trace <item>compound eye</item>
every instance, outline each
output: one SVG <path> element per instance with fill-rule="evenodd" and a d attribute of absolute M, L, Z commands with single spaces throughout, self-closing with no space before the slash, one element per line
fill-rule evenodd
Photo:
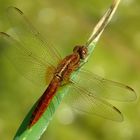
<path fill-rule="evenodd" d="M 87 48 L 84 46 L 75 46 L 73 50 L 74 53 L 78 53 L 80 57 L 80 59 L 84 59 L 86 57 L 87 53 Z"/>
<path fill-rule="evenodd" d="M 73 50 L 73 52 L 78 52 L 80 47 L 79 46 L 75 46 Z"/>
<path fill-rule="evenodd" d="M 82 50 L 80 55 L 81 59 L 84 59 L 86 57 L 87 53 L 87 48 L 86 47 L 82 47 Z"/>

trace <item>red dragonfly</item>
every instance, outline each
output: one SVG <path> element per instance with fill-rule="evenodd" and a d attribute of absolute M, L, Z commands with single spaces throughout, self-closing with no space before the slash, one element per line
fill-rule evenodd
<path fill-rule="evenodd" d="M 15 39 L 10 35 L 4 32 L 0 32 L 0 39 L 2 42 L 5 49 L 7 48 L 6 54 L 9 59 L 14 65 L 19 72 L 34 83 L 43 88 L 45 88 L 47 84 L 48 86 L 40 98 L 30 120 L 29 127 L 33 126 L 39 119 L 45 111 L 56 93 L 60 87 L 64 86 L 69 85 L 69 88 L 67 96 L 69 96 L 71 105 L 77 109 L 84 112 L 91 114 L 95 114 L 111 120 L 118 121 L 122 121 L 123 117 L 120 111 L 115 107 L 102 98 L 123 101 L 132 101 L 136 99 L 136 95 L 134 90 L 130 87 L 126 85 L 116 82 L 105 79 L 90 72 L 85 71 L 80 69 L 81 67 L 81 62 L 85 60 L 88 55 L 88 42 L 87 45 L 80 46 L 80 45 L 74 47 L 73 53 L 69 55 L 62 59 L 56 50 L 47 43 L 36 29 L 29 22 L 22 11 L 15 7 L 10 7 L 8 10 L 8 16 L 13 27 L 16 36 Z M 71 76 L 73 72 L 78 70 L 79 72 L 76 78 L 72 78 Z"/>

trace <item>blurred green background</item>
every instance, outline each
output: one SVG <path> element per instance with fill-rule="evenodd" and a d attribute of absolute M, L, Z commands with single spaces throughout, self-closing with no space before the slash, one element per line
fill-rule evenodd
<path fill-rule="evenodd" d="M 93 28 L 108 7 L 112 1 L 110 0 L 103 1 L 89 0 L 68 0 L 66 1 L 62 0 L 56 1 L 58 0 L 27 0 L 29 1 L 21 0 L 0 0 L 0 31 L 6 31 L 9 29 L 5 14 L 5 10 L 7 7 L 12 5 L 17 7 L 23 11 L 33 24 L 42 34 L 45 38 L 54 45 L 63 57 L 70 53 L 76 44 L 84 44 L 88 38 Z M 110 24 L 107 27 L 95 49 L 94 53 L 89 60 L 85 67 L 87 69 L 106 78 L 130 85 L 136 90 L 138 95 L 140 92 L 140 73 L 139 75 L 140 69 L 140 0 L 123 0 L 120 4 L 118 9 Z M 113 102 L 122 112 L 124 115 L 124 121 L 121 123 L 114 122 L 95 116 L 90 117 L 88 116 L 83 116 L 73 113 L 69 107 L 65 106 L 61 106 L 57 111 L 47 130 L 41 140 L 71 140 L 75 139 L 84 140 L 140 140 L 140 106 L 139 99 L 135 102 L 130 102 L 126 103 L 120 102 Z M 21 122 L 33 104 L 42 93 L 39 88 L 35 86 L 18 73 L 10 62 L 2 55 L 2 51 L 0 51 L 0 140 L 7 140 L 12 139 Z"/>

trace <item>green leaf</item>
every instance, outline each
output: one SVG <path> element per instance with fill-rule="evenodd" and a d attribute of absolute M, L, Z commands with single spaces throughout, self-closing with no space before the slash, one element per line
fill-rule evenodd
<path fill-rule="evenodd" d="M 50 104 L 43 115 L 42 116 L 37 123 L 30 128 L 27 128 L 28 124 L 30 120 L 30 118 L 34 109 L 35 109 L 37 102 L 35 103 L 23 121 L 16 134 L 14 138 L 14 140 L 36 140 L 40 139 L 40 138 L 44 132 L 47 128 L 56 110 L 63 99 L 63 97 L 67 94 L 68 86 L 60 88 L 52 100 Z M 107 11 L 101 19 L 97 24 L 94 29 L 87 43 L 86 43 L 88 50 L 88 54 L 87 59 L 81 62 L 81 66 L 83 66 L 87 61 L 89 57 L 92 53 L 100 37 L 100 36 L 104 30 L 104 29 L 111 19 L 116 10 L 117 7 L 120 1 L 121 0 L 114 0 L 112 5 L 111 5 Z M 78 71 L 77 71 L 72 74 L 73 79 L 74 78 L 76 78 L 76 76 L 78 73 Z"/>

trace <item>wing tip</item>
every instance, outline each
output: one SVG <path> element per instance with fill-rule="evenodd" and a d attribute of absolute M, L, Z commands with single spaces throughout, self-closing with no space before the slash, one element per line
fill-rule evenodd
<path fill-rule="evenodd" d="M 127 86 L 125 87 L 133 92 L 135 92 L 134 89 L 129 86 Z"/>
<path fill-rule="evenodd" d="M 133 96 L 132 98 L 131 96 L 131 101 L 135 101 L 137 99 L 137 95 L 134 89 L 129 86 L 126 86 L 127 89 L 132 92 Z"/>
<path fill-rule="evenodd" d="M 7 8 L 7 11 L 10 12 L 11 10 L 15 10 L 22 15 L 23 13 L 21 10 L 14 6 L 11 6 Z"/>
<path fill-rule="evenodd" d="M 10 37 L 10 35 L 4 32 L 0 32 L 0 36 L 3 36 Z"/>
<path fill-rule="evenodd" d="M 114 106 L 113 107 L 120 115 L 121 113 L 119 109 L 118 109 Z"/>
<path fill-rule="evenodd" d="M 119 114 L 119 118 L 118 116 L 116 121 L 121 122 L 124 120 L 123 116 L 120 110 L 118 109 L 114 106 L 113 107 L 117 112 Z"/>

